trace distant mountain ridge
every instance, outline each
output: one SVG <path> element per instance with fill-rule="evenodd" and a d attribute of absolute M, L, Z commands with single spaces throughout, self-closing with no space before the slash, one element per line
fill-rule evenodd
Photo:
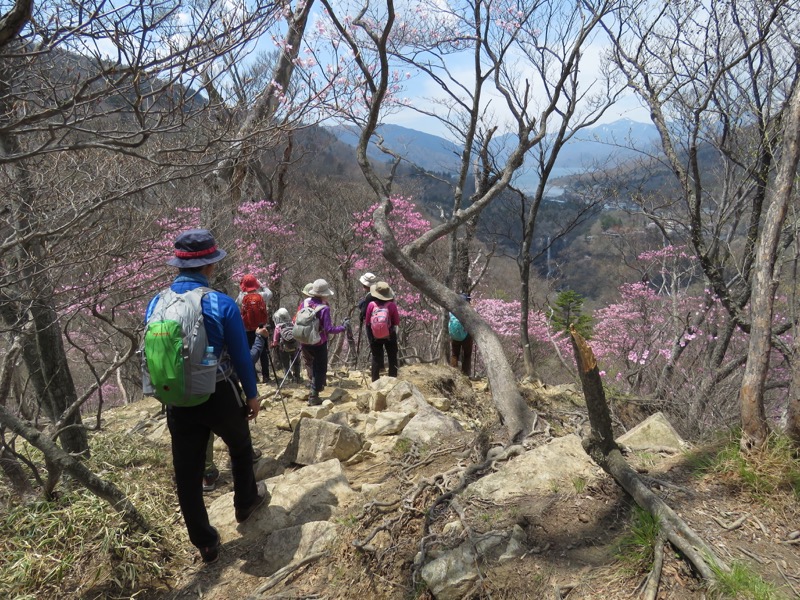
<path fill-rule="evenodd" d="M 633 148 L 650 149 L 659 136 L 654 125 L 621 118 L 611 123 L 599 125 L 581 130 L 564 147 L 560 153 L 552 177 L 572 174 L 582 170 L 593 170 L 598 165 L 624 162 L 633 158 L 638 154 Z M 451 173 L 457 172 L 460 162 L 461 147 L 442 137 L 397 125 L 387 124 L 378 127 L 378 133 L 383 137 L 385 145 L 405 158 L 428 171 Z M 326 127 L 340 142 L 356 147 L 359 133 L 344 126 Z M 496 139 L 495 149 L 498 160 L 502 161 L 514 147 L 516 142 L 514 134 L 504 134 Z M 534 187 L 539 177 L 524 167 L 514 183 L 524 189 Z M 384 161 L 390 159 L 372 144 L 368 155 L 375 160 Z M 544 143 L 549 143 L 546 137 Z M 526 161 L 526 166 L 532 164 Z"/>

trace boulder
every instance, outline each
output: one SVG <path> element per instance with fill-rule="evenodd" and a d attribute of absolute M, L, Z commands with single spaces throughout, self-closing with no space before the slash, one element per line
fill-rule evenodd
<path fill-rule="evenodd" d="M 387 395 L 382 391 L 375 391 L 370 394 L 368 402 L 368 412 L 378 412 L 386 410 L 387 406 Z"/>
<path fill-rule="evenodd" d="M 688 445 L 674 429 L 663 413 L 657 412 L 646 419 L 624 434 L 617 438 L 616 442 L 633 450 L 662 450 L 682 452 Z"/>
<path fill-rule="evenodd" d="M 506 462 L 499 463 L 497 471 L 467 486 L 464 495 L 475 495 L 493 502 L 500 503 L 508 502 L 520 496 L 544 496 L 560 491 L 575 491 L 575 483 L 578 478 L 586 482 L 597 478 L 598 468 L 585 452 L 577 435 L 572 434 L 554 439 L 549 443 L 531 450 Z"/>
<path fill-rule="evenodd" d="M 275 457 L 263 455 L 254 465 L 254 470 L 256 481 L 264 480 L 282 473 L 284 468 Z"/>
<path fill-rule="evenodd" d="M 328 399 L 334 403 L 342 403 L 347 402 L 351 400 L 350 396 L 346 390 L 339 388 L 335 388 L 331 393 Z"/>
<path fill-rule="evenodd" d="M 437 600 L 458 600 L 465 597 L 480 576 L 479 568 L 489 561 L 502 562 L 521 557 L 525 552 L 525 533 L 519 525 L 515 525 L 511 531 L 493 531 L 483 534 L 477 534 L 454 549 L 444 553 L 424 566 L 421 571 L 422 577 Z"/>
<path fill-rule="evenodd" d="M 285 459 L 295 464 L 308 465 L 322 462 L 332 459 L 344 461 L 350 458 L 361 449 L 362 443 L 360 436 L 350 427 L 317 419 L 301 418 L 294 429 L 293 437 L 284 454 Z"/>
<path fill-rule="evenodd" d="M 415 391 L 419 392 L 414 385 L 406 381 L 400 381 L 386 394 L 386 401 L 387 407 L 395 407 L 401 404 L 405 400 L 410 397 L 413 396 Z"/>
<path fill-rule="evenodd" d="M 439 411 L 448 412 L 452 407 L 452 402 L 450 398 L 444 397 L 429 397 L 426 401 Z"/>
<path fill-rule="evenodd" d="M 367 437 L 396 435 L 400 433 L 413 417 L 413 414 L 405 412 L 389 412 L 386 411 L 382 412 L 370 414 L 367 420 L 366 427 L 366 433 Z"/>
<path fill-rule="evenodd" d="M 371 403 L 372 402 L 373 392 L 367 391 L 361 391 L 356 393 L 356 397 L 355 399 L 356 405 L 359 411 L 364 412 L 369 412 Z M 385 395 L 384 398 L 385 401 Z"/>
<path fill-rule="evenodd" d="M 403 429 L 402 436 L 416 442 L 429 443 L 435 439 L 442 439 L 463 432 L 463 427 L 456 419 L 427 404 L 423 399 L 422 404 L 417 403 L 418 409 L 413 417 Z"/>
<path fill-rule="evenodd" d="M 222 495 L 211 503 L 208 510 L 211 523 L 219 532 L 225 542 L 241 536 L 250 537 L 263 537 L 275 531 L 314 521 L 326 521 L 332 517 L 336 507 L 351 498 L 354 494 L 345 476 L 339 461 L 334 459 L 325 462 L 305 467 L 267 480 L 267 487 L 271 495 L 270 502 L 256 511 L 245 523 L 236 525 L 233 503 L 233 492 Z"/>
<path fill-rule="evenodd" d="M 323 404 L 318 406 L 303 406 L 298 416 L 301 418 L 322 419 L 330 415 L 332 406 L 329 402 L 327 405 L 324 401 Z"/>
<path fill-rule="evenodd" d="M 327 521 L 313 521 L 271 532 L 264 542 L 265 571 L 262 576 L 271 575 L 288 564 L 301 561 L 308 556 L 322 551 L 336 540 L 337 532 L 337 526 Z"/>
<path fill-rule="evenodd" d="M 369 384 L 369 389 L 376 392 L 383 392 L 384 394 L 388 394 L 392 388 L 396 386 L 399 381 L 397 378 L 393 377 L 384 376 Z"/>

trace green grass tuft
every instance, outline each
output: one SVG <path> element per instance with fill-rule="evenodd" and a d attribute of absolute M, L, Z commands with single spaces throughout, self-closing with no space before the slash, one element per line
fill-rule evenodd
<path fill-rule="evenodd" d="M 621 538 L 616 549 L 615 556 L 631 570 L 635 572 L 642 572 L 649 571 L 652 566 L 655 544 L 660 528 L 658 518 L 640 507 L 634 506 L 631 526 L 629 532 Z"/>
<path fill-rule="evenodd" d="M 781 494 L 788 492 L 800 500 L 800 463 L 789 437 L 772 433 L 763 448 L 750 454 L 743 454 L 739 448 L 739 432 L 733 432 L 730 436 L 705 450 L 688 454 L 687 459 L 698 475 L 713 473 L 721 477 L 729 483 L 736 484 L 758 501 L 765 502 L 777 493 Z"/>
<path fill-rule="evenodd" d="M 779 593 L 775 587 L 765 581 L 744 564 L 736 562 L 732 564 L 730 573 L 714 568 L 716 579 L 710 591 L 713 598 L 734 598 L 738 600 L 784 600 L 785 596 Z"/>

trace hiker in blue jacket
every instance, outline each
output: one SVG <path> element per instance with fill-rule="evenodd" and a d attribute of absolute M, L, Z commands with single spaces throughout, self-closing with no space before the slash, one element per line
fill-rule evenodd
<path fill-rule="evenodd" d="M 240 312 L 233 299 L 221 292 L 211 291 L 203 297 L 201 304 L 209 347 L 213 346 L 218 361 L 216 389 L 206 401 L 196 406 L 167 406 L 167 421 L 172 441 L 172 454 L 178 498 L 191 543 L 199 549 L 203 562 L 210 563 L 217 560 L 221 541 L 218 532 L 210 525 L 202 491 L 206 448 L 211 432 L 222 438 L 229 448 L 233 478 L 235 515 L 237 522 L 243 522 L 269 497 L 264 482 L 256 483 L 253 467 L 253 449 L 247 419 L 254 419 L 260 411 L 255 372 Z M 211 233 L 203 228 L 183 232 L 176 238 L 174 256 L 166 263 L 180 270 L 171 287 L 172 292 L 182 293 L 201 286 L 208 287 L 217 264 L 227 253 L 218 247 Z M 147 306 L 146 321 L 150 316 L 158 300 L 158 295 Z"/>

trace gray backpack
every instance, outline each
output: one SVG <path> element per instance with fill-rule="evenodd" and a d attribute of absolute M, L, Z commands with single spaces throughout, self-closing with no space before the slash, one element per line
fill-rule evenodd
<path fill-rule="evenodd" d="M 178 406 L 194 406 L 205 402 L 215 390 L 218 368 L 216 364 L 209 366 L 201 363 L 207 346 L 207 337 L 201 305 L 203 296 L 213 290 L 201 287 L 179 294 L 168 288 L 161 292 L 146 325 L 142 353 L 143 393 L 157 397 L 163 403 Z"/>
<path fill-rule="evenodd" d="M 297 314 L 292 331 L 295 340 L 302 344 L 309 345 L 316 345 L 321 342 L 320 325 L 320 321 L 318 314 L 326 305 L 319 305 L 315 307 L 305 305 Z"/>

